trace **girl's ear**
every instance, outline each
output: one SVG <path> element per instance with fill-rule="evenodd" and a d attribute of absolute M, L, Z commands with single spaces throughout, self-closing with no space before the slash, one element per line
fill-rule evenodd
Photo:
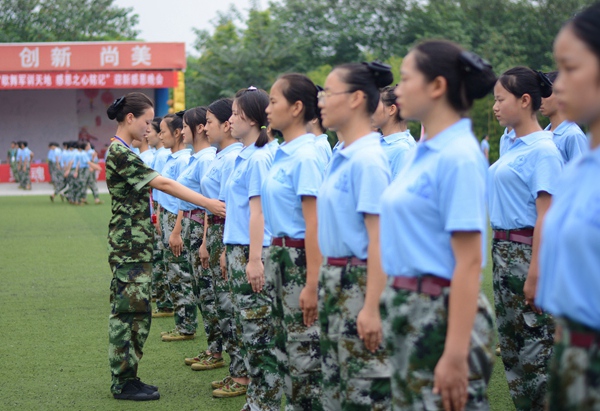
<path fill-rule="evenodd" d="M 230 132 L 231 128 L 230 122 L 227 120 L 221 124 L 221 127 L 223 127 L 223 132 L 227 133 Z"/>

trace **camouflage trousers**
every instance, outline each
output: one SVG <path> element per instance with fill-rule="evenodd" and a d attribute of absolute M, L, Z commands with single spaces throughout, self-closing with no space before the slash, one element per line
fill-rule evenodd
<path fill-rule="evenodd" d="M 138 364 L 143 355 L 144 344 L 150 332 L 151 320 L 151 298 L 150 294 L 151 270 L 151 263 L 132 263 L 116 266 L 111 266 L 113 277 L 110 288 L 111 313 L 109 317 L 109 347 L 108 354 L 112 380 L 111 393 L 120 393 L 126 381 L 137 377 Z"/>
<path fill-rule="evenodd" d="M 24 188 L 30 187 L 31 186 L 30 175 L 30 165 L 28 162 L 27 164 L 21 167 L 19 173 L 19 187 Z"/>
<path fill-rule="evenodd" d="M 64 178 L 64 173 L 62 170 L 58 169 L 58 165 L 57 169 L 54 182 L 54 196 L 59 195 L 60 192 L 66 187 L 67 183 L 65 176 Z"/>
<path fill-rule="evenodd" d="M 76 180 L 76 192 L 75 196 L 76 200 L 74 201 L 81 201 L 86 200 L 87 196 L 87 181 L 89 177 L 90 172 L 89 168 L 80 168 Z"/>
<path fill-rule="evenodd" d="M 189 237 L 190 245 L 189 256 L 191 265 L 195 279 L 196 286 L 195 291 L 198 307 L 201 313 L 208 344 L 208 351 L 218 353 L 222 352 L 222 347 L 223 343 L 219 326 L 219 320 L 216 308 L 215 294 L 212 275 L 208 270 L 202 269 L 201 262 L 199 255 L 199 249 L 202 244 L 204 232 L 204 213 L 195 215 L 193 219 L 184 218 L 187 220 L 188 232 L 182 232 L 182 236 Z M 197 219 L 203 222 L 200 223 L 194 219 Z"/>
<path fill-rule="evenodd" d="M 322 391 L 322 405 L 325 410 L 389 410 L 391 406 L 391 389 L 390 385 L 391 369 L 388 354 L 383 345 L 374 353 L 367 350 L 358 335 L 356 322 L 358 314 L 364 305 L 367 278 L 366 267 L 347 264 L 344 268 L 325 264 L 321 267 L 319 281 L 319 319 L 321 327 L 321 367 L 323 376 Z"/>
<path fill-rule="evenodd" d="M 531 259 L 531 246 L 515 242 L 494 240 L 492 247 L 493 269 L 493 285 L 500 349 L 510 393 L 517 410 L 529 411 L 544 410 L 547 376 L 547 364 L 552 353 L 554 327 L 554 319 L 548 314 L 537 314 L 526 305 L 523 290 Z"/>
<path fill-rule="evenodd" d="M 442 295 L 435 297 L 426 294 L 403 290 L 397 290 L 392 287 L 393 277 L 389 277 L 388 284 L 381 298 L 381 307 L 384 336 L 391 356 L 392 376 L 393 409 L 417 411 L 444 410 L 441 396 L 433 393 L 435 367 L 443 354 L 448 324 L 448 306 L 451 288 L 445 288 Z M 480 292 L 478 300 L 476 317 L 472 331 L 468 361 L 469 369 L 468 400 L 464 410 L 471 411 L 490 410 L 487 395 L 487 387 L 493 370 L 494 331 L 492 308 L 484 295 Z"/>
<path fill-rule="evenodd" d="M 71 169 L 65 178 L 65 185 L 66 189 L 64 192 L 65 199 L 66 197 L 68 201 L 74 201 L 75 191 L 75 182 L 74 171 L 75 170 Z"/>
<path fill-rule="evenodd" d="M 92 192 L 92 194 L 95 200 L 99 198 L 99 193 L 96 180 L 96 172 L 88 168 L 88 172 L 87 177 L 84 183 L 84 197 L 88 187 Z"/>
<path fill-rule="evenodd" d="M 597 342 L 589 348 L 576 347 L 571 344 L 571 336 L 573 332 L 596 335 L 596 341 L 600 341 L 600 332 L 566 318 L 556 318 L 557 329 L 553 355 L 549 363 L 549 374 L 547 400 L 550 411 L 595 411 L 600 410 L 600 351 Z"/>
<path fill-rule="evenodd" d="M 56 185 L 57 181 L 57 177 L 58 170 L 56 162 L 52 161 L 48 161 L 48 170 L 50 175 L 51 183 L 51 184 Z"/>
<path fill-rule="evenodd" d="M 309 327 L 304 326 L 303 316 L 299 302 L 300 294 L 306 284 L 306 254 L 305 249 L 282 246 L 271 246 L 269 250 L 269 257 L 265 262 L 265 276 L 275 289 L 275 299 L 272 309 L 274 314 L 275 328 L 275 351 L 278 361 L 278 368 L 284 379 L 284 391 L 287 399 L 286 404 L 286 410 L 321 410 L 321 361 L 319 336 L 320 332 L 320 326 L 318 320 Z"/>
<path fill-rule="evenodd" d="M 169 245 L 169 238 L 175 226 L 177 215 L 164 210 L 161 215 L 163 247 L 163 258 L 167 266 L 167 270 L 166 274 L 171 294 L 174 310 L 175 327 L 176 331 L 185 334 L 195 334 L 197 326 L 197 302 L 195 292 L 197 286 L 190 262 L 190 237 L 183 235 L 186 231 L 189 232 L 189 219 L 185 218 L 182 219 L 182 232 L 183 248 L 182 253 L 177 258 L 171 251 Z"/>
<path fill-rule="evenodd" d="M 248 374 L 242 353 L 242 340 L 236 330 L 235 314 L 229 282 L 222 277 L 220 266 L 220 257 L 225 247 L 223 244 L 223 234 L 224 224 L 210 223 L 207 228 L 206 245 L 209 256 L 209 269 L 202 269 L 206 274 L 211 276 L 214 289 L 214 297 L 215 305 L 218 321 L 218 326 L 224 347 L 231 359 L 229 367 L 229 372 L 232 377 L 239 378 L 247 377 Z"/>
<path fill-rule="evenodd" d="M 152 265 L 152 291 L 153 295 L 156 299 L 156 306 L 159 311 L 164 310 L 173 310 L 173 304 L 171 298 L 171 294 L 167 278 L 166 279 L 167 265 L 164 261 L 164 247 L 161 235 L 155 229 L 154 236 L 153 258 Z M 154 210 L 158 210 L 158 204 L 154 202 Z"/>
<path fill-rule="evenodd" d="M 10 169 L 12 173 L 12 175 L 16 183 L 19 183 L 20 181 L 20 174 L 17 163 L 15 162 L 11 162 L 10 165 Z"/>
<path fill-rule="evenodd" d="M 281 406 L 281 399 L 283 392 L 283 382 L 278 370 L 277 360 L 274 353 L 274 326 L 272 318 L 272 307 L 274 299 L 274 291 L 271 285 L 265 282 L 265 286 L 260 293 L 255 293 L 248 282 L 246 275 L 246 268 L 249 256 L 249 246 L 233 245 L 227 245 L 226 251 L 228 278 L 232 293 L 236 319 L 236 325 L 242 339 L 242 355 L 244 359 L 250 380 L 247 393 L 247 402 L 251 410 L 268 410 L 279 411 Z M 269 259 L 267 248 L 263 252 L 263 260 Z"/>

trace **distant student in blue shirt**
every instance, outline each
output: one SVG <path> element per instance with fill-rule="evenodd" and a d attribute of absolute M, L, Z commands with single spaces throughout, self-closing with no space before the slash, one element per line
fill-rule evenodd
<path fill-rule="evenodd" d="M 551 207 L 545 217 L 541 243 L 540 262 L 540 280 L 535 303 L 555 316 L 557 324 L 554 345 L 554 352 L 548 366 L 549 371 L 547 403 L 549 411 L 578 410 L 600 410 L 600 387 L 598 383 L 600 327 L 600 188 L 598 181 L 600 174 L 600 93 L 598 86 L 600 75 L 600 50 L 598 40 L 600 36 L 600 3 L 581 12 L 565 25 L 554 42 L 554 55 L 560 72 L 553 86 L 564 120 L 590 125 L 591 151 L 585 150 L 580 159 L 572 160 L 557 186 Z"/>
<path fill-rule="evenodd" d="M 99 197 L 99 193 L 96 180 L 96 171 L 102 170 L 98 164 L 98 156 L 93 146 L 87 141 L 84 150 L 87 155 L 89 170 L 88 176 L 85 185 L 84 190 L 90 189 L 94 198 L 95 204 L 103 204 Z"/>
<path fill-rule="evenodd" d="M 266 224 L 273 237 L 269 251 L 269 257 L 265 263 L 265 276 L 267 282 L 271 281 L 275 284 L 276 300 L 273 306 L 275 324 L 277 358 L 285 358 L 278 366 L 284 373 L 286 404 L 293 409 L 321 409 L 321 361 L 319 339 L 319 325 L 317 321 L 318 275 L 322 259 L 317 240 L 317 193 L 322 182 L 324 166 L 319 156 L 314 134 L 306 132 L 310 122 L 315 118 L 317 110 L 317 88 L 307 76 L 293 73 L 280 76 L 270 90 L 270 103 L 266 110 L 270 126 L 283 133 L 284 144 L 280 145 L 261 191 L 261 201 Z"/>
<path fill-rule="evenodd" d="M 477 99 L 482 98 L 493 89 L 496 78 L 490 65 L 478 56 L 453 43 L 445 41 L 426 41 L 414 47 L 404 59 L 400 70 L 402 79 L 396 88 L 397 102 L 403 117 L 421 122 L 427 132 L 406 160 L 406 165 L 381 198 L 381 255 L 383 268 L 388 276 L 388 285 L 382 297 L 382 310 L 386 315 L 384 328 L 392 363 L 392 388 L 394 409 L 429 410 L 489 409 L 487 387 L 492 371 L 494 338 L 492 308 L 480 288 L 480 279 L 487 249 L 487 220 L 485 199 L 487 163 L 474 136 L 470 119 L 463 117 Z"/>
<path fill-rule="evenodd" d="M 563 160 L 565 164 L 580 157 L 589 150 L 589 141 L 587 137 L 576 123 L 568 121 L 558 107 L 558 99 L 553 93 L 550 97 L 542 99 L 542 103 L 540 109 L 540 113 L 549 118 L 551 123 L 544 130 L 553 132 L 553 139 L 562 156 Z M 557 70 L 546 74 L 550 81 L 554 82 L 558 75 Z"/>
<path fill-rule="evenodd" d="M 207 211 L 205 218 L 205 238 L 200 246 L 199 255 L 203 269 L 212 279 L 214 294 L 214 301 L 218 318 L 218 326 L 224 347 L 230 357 L 229 374 L 225 378 L 211 383 L 213 390 L 220 390 L 227 385 L 228 396 L 245 395 L 248 379 L 248 373 L 242 354 L 241 336 L 237 333 L 233 304 L 229 284 L 222 274 L 220 266 L 220 257 L 225 248 L 223 242 L 223 232 L 225 219 Z M 201 192 L 209 198 L 214 199 L 225 199 L 225 186 L 234 167 L 235 161 L 243 145 L 232 137 L 229 120 L 232 114 L 232 99 L 224 98 L 212 103 L 207 107 L 205 132 L 210 144 L 218 147 L 218 151 L 201 180 Z M 208 350 L 204 349 L 195 357 L 185 359 L 185 363 L 191 366 L 192 370 L 203 370 L 219 368 L 223 362 L 221 352 L 211 346 Z M 223 394 L 223 391 L 217 391 L 216 395 Z"/>
<path fill-rule="evenodd" d="M 489 153 L 490 149 L 489 140 L 489 136 L 486 134 L 482 139 L 480 144 L 481 150 L 484 155 L 484 156 L 489 163 Z"/>
<path fill-rule="evenodd" d="M 525 67 L 517 67 L 507 71 L 501 76 L 494 89 L 495 104 L 493 108 L 500 125 L 513 128 L 515 133 L 515 141 L 501 157 L 490 168 L 488 174 L 488 206 L 491 224 L 494 231 L 492 250 L 494 278 L 493 282 L 500 347 L 510 391 L 517 410 L 543 410 L 546 387 L 546 364 L 551 354 L 554 325 L 552 318 L 535 307 L 534 303 L 538 274 L 538 251 L 541 232 L 541 225 L 555 190 L 556 181 L 562 171 L 562 158 L 552 139 L 552 133 L 542 130 L 536 117 L 542 100 L 552 94 L 552 85 L 545 75 Z"/>
<path fill-rule="evenodd" d="M 392 83 L 393 77 L 389 66 L 375 62 L 362 64 L 349 64 L 338 66 L 327 76 L 323 90 L 319 94 L 319 104 L 324 126 L 341 134 L 344 142 L 343 147 L 334 153 L 326 171 L 323 184 L 318 192 L 318 243 L 325 262 L 320 271 L 319 286 L 319 320 L 321 328 L 321 346 L 323 382 L 322 408 L 329 410 L 362 408 L 366 405 L 376 409 L 389 409 L 391 405 L 390 379 L 391 373 L 387 353 L 383 346 L 379 308 L 379 296 L 385 284 L 385 277 L 381 268 L 379 256 L 379 225 L 380 197 L 390 181 L 389 161 L 381 146 L 379 133 L 372 131 L 371 118 L 379 103 L 379 89 Z"/>
<path fill-rule="evenodd" d="M 392 180 L 397 176 L 401 169 L 405 164 L 408 153 L 416 146 L 415 140 L 408 129 L 407 124 L 402 117 L 398 108 L 395 103 L 396 97 L 394 93 L 395 86 L 387 86 L 381 90 L 381 95 L 378 107 L 372 118 L 374 127 L 380 129 L 382 133 L 381 140 L 381 145 L 389 160 Z"/>
<path fill-rule="evenodd" d="M 179 214 L 179 200 L 175 197 L 158 190 L 154 199 L 158 202 L 159 206 L 156 212 L 161 225 L 162 239 L 164 250 L 164 261 L 167 267 L 166 275 L 169 285 L 171 298 L 174 307 L 175 321 L 175 330 L 162 332 L 162 341 L 178 341 L 194 339 L 197 326 L 197 307 L 193 289 L 194 283 L 193 272 L 186 254 L 182 252 L 181 247 L 174 240 L 181 231 L 182 214 Z M 161 171 L 162 176 L 176 180 L 184 169 L 189 165 L 191 149 L 187 148 L 183 141 L 183 113 L 179 113 L 165 115 L 160 124 L 160 136 L 165 147 L 171 149 L 171 153 Z"/>
<path fill-rule="evenodd" d="M 264 253 L 271 242 L 271 234 L 265 225 L 261 201 L 261 189 L 273 161 L 273 156 L 268 144 L 266 107 L 269 103 L 268 93 L 255 87 L 239 90 L 233 102 L 230 123 L 232 136 L 244 145 L 237 158 L 225 190 L 225 202 L 229 211 L 225 223 L 223 241 L 226 246 L 226 274 L 231 288 L 237 324 L 240 330 L 250 382 L 247 391 L 247 405 L 252 409 L 279 410 L 281 404 L 282 386 L 283 382 L 275 366 L 276 360 L 273 349 L 274 324 L 271 317 L 274 294 L 272 284 L 265 284 L 263 258 L 269 258 Z M 234 383 L 212 393 L 216 396 L 228 396 L 228 390 L 245 393 L 247 387 L 242 383 Z"/>
<path fill-rule="evenodd" d="M 315 135 L 316 136 L 315 143 L 320 161 L 324 169 L 330 161 L 332 154 L 332 148 L 329 142 L 329 137 L 326 133 L 326 130 L 323 126 L 322 119 L 320 114 L 320 110 L 317 106 L 315 118 L 308 123 L 307 127 L 307 131 Z M 322 87 L 316 86 L 317 91 L 323 91 Z"/>

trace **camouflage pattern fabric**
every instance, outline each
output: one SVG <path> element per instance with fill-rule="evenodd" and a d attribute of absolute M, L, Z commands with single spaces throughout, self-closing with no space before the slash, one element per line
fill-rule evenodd
<path fill-rule="evenodd" d="M 188 232 L 182 232 L 182 236 L 188 237 L 190 242 L 190 250 L 189 252 L 190 262 L 195 279 L 195 293 L 197 300 L 199 309 L 201 313 L 208 344 L 208 350 L 212 353 L 221 353 L 223 344 L 216 306 L 215 295 L 212 274 L 207 270 L 202 269 L 201 262 L 198 251 L 202 243 L 204 231 L 204 223 L 201 224 L 193 219 L 186 218 L 187 222 Z M 204 222 L 204 213 L 194 216 Z"/>
<path fill-rule="evenodd" d="M 128 263 L 120 265 L 110 265 L 113 273 L 110 290 L 111 313 L 109 319 L 109 362 L 112 378 L 111 393 L 120 393 L 126 381 L 137 377 L 138 364 L 143 355 L 144 344 L 149 334 L 151 323 L 151 298 L 150 294 L 151 286 L 151 263 Z"/>
<path fill-rule="evenodd" d="M 226 253 L 229 283 L 231 288 L 235 310 L 237 327 L 241 333 L 242 341 L 242 354 L 251 380 L 247 392 L 247 402 L 251 409 L 280 411 L 283 390 L 283 381 L 279 373 L 277 362 L 274 352 L 274 325 L 272 319 L 272 306 L 274 298 L 274 290 L 266 284 L 261 293 L 254 293 L 246 277 L 246 267 L 249 256 L 249 246 L 227 245 Z M 264 249 L 263 254 L 263 260 L 268 259 L 268 249 Z"/>
<path fill-rule="evenodd" d="M 209 269 L 203 269 L 207 274 L 211 276 L 215 295 L 215 305 L 218 318 L 219 327 L 224 347 L 230 357 L 229 373 L 231 377 L 240 378 L 247 377 L 248 373 L 244 361 L 242 354 L 242 339 L 236 331 L 235 315 L 231 292 L 228 280 L 224 279 L 221 274 L 220 263 L 220 257 L 225 247 L 223 244 L 223 233 L 224 225 L 212 223 L 208 225 L 207 230 L 206 245 L 209 256 Z"/>
<path fill-rule="evenodd" d="M 173 310 L 173 304 L 171 300 L 171 293 L 166 275 L 167 267 L 163 260 L 164 254 L 164 248 L 162 238 L 154 228 L 154 237 L 152 261 L 152 293 L 156 300 L 156 306 L 158 310 Z M 157 210 L 158 206 L 156 202 L 154 204 L 154 209 Z"/>
<path fill-rule="evenodd" d="M 163 258 L 167 265 L 167 270 L 166 274 L 171 294 L 171 299 L 173 303 L 175 324 L 176 331 L 183 334 L 195 334 L 197 326 L 197 302 L 195 291 L 197 286 L 190 262 L 190 237 L 183 235 L 186 231 L 189 232 L 189 219 L 185 218 L 182 219 L 182 239 L 184 244 L 182 253 L 177 258 L 171 251 L 169 245 L 169 238 L 175 226 L 177 215 L 164 210 L 161 215 L 163 248 Z"/>
<path fill-rule="evenodd" d="M 57 177 L 56 179 L 57 171 L 57 165 L 55 161 L 48 161 L 48 170 L 50 175 L 51 183 L 51 184 L 56 185 Z"/>
<path fill-rule="evenodd" d="M 19 179 L 19 185 L 21 188 L 25 188 L 30 187 L 31 183 L 30 178 L 30 165 L 28 161 L 27 163 L 21 166 L 21 169 Z"/>
<path fill-rule="evenodd" d="M 269 257 L 265 262 L 265 275 L 273 285 L 275 289 L 275 301 L 272 308 L 275 318 L 275 336 L 276 356 L 278 360 L 278 368 L 284 379 L 284 391 L 286 395 L 286 410 L 321 410 L 321 361 L 319 337 L 320 327 L 318 320 L 309 327 L 304 326 L 303 315 L 299 303 L 300 294 L 306 283 L 306 249 L 289 247 L 271 246 L 269 250 Z M 277 353 L 277 349 L 283 340 L 284 352 Z"/>
<path fill-rule="evenodd" d="M 152 261 L 152 243 L 154 228 L 151 223 L 149 199 L 150 194 L 148 183 L 159 174 L 145 165 L 137 155 L 119 143 L 112 143 L 109 147 L 106 162 L 106 176 L 107 186 L 111 195 L 111 208 L 112 214 L 109 224 L 108 243 L 109 261 L 111 265 Z"/>
<path fill-rule="evenodd" d="M 86 168 L 79 169 L 77 178 L 75 180 L 75 193 L 74 197 L 76 202 L 79 202 L 86 199 L 87 195 L 86 192 L 87 188 L 86 184 L 89 174 L 89 170 L 90 169 Z"/>
<path fill-rule="evenodd" d="M 600 332 L 589 328 L 581 324 L 565 318 L 556 318 L 557 329 L 553 355 L 549 363 L 549 372 L 547 401 L 549 411 L 577 411 L 600 410 L 600 354 L 597 343 L 600 339 Z M 571 343 L 571 332 L 590 334 L 596 335 L 596 344 L 589 348 L 574 347 Z"/>
<path fill-rule="evenodd" d="M 368 351 L 358 336 L 356 321 L 358 314 L 363 307 L 367 280 L 366 267 L 349 265 L 341 267 L 325 264 L 321 267 L 319 281 L 319 319 L 321 327 L 321 348 L 323 381 L 322 388 L 322 405 L 325 410 L 391 410 L 391 390 L 390 383 L 391 371 L 388 353 L 382 345 L 374 354 Z"/>
<path fill-rule="evenodd" d="M 98 199 L 99 197 L 99 193 L 97 185 L 96 176 L 96 172 L 90 169 L 88 169 L 88 174 L 86 180 L 84 180 L 84 194 L 86 191 L 88 187 L 92 192 L 94 199 Z"/>
<path fill-rule="evenodd" d="M 404 290 L 396 290 L 391 287 L 392 277 L 381 298 L 381 307 L 384 336 L 391 356 L 393 405 L 391 409 L 417 411 L 444 410 L 440 395 L 433 394 L 434 370 L 443 353 L 448 323 L 448 307 L 450 288 L 445 288 L 443 294 L 437 297 Z M 464 410 L 490 410 L 487 395 L 487 388 L 493 367 L 493 351 L 495 347 L 492 311 L 491 306 L 484 295 L 480 292 L 478 300 L 478 308 L 471 334 L 471 340 L 468 360 L 469 370 L 468 401 Z"/>
<path fill-rule="evenodd" d="M 75 194 L 74 187 L 74 171 L 73 169 L 69 171 L 69 172 L 65 178 L 65 186 L 67 187 L 65 191 L 64 190 L 64 195 L 67 200 L 73 202 L 74 200 L 74 192 Z"/>
<path fill-rule="evenodd" d="M 58 169 L 58 165 L 57 168 L 54 183 L 54 196 L 59 195 L 60 191 L 64 189 L 65 188 L 67 183 L 62 170 Z"/>
<path fill-rule="evenodd" d="M 547 364 L 552 354 L 554 326 L 554 319 L 548 314 L 537 314 L 526 305 L 523 290 L 531 259 L 531 246 L 514 242 L 494 240 L 492 247 L 493 269 L 493 285 L 497 323 L 501 353 L 510 392 L 517 411 L 535 411 L 544 409 L 547 377 Z"/>

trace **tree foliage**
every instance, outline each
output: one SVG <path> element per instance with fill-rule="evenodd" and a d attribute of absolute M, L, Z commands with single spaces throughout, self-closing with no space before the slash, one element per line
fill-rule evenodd
<path fill-rule="evenodd" d="M 138 16 L 132 13 L 132 8 L 122 8 L 114 5 L 114 0 L 0 0 L 0 42 L 41 42 L 64 41 L 119 40 L 126 40 L 135 39 L 139 32 L 134 28 L 138 21 Z"/>

